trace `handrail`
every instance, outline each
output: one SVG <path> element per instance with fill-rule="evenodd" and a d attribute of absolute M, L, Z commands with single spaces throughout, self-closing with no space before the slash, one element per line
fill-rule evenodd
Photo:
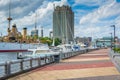
<path fill-rule="evenodd" d="M 112 50 L 110 50 L 109 55 L 112 61 L 119 72 L 120 72 L 120 53 L 114 53 L 114 51 Z"/>

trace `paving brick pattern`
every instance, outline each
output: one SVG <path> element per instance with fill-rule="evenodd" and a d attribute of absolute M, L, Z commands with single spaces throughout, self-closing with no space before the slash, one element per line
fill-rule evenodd
<path fill-rule="evenodd" d="M 81 78 L 68 79 L 61 79 L 62 80 L 120 80 L 120 75 L 114 75 L 112 76 L 103 76 L 93 77 Z M 59 79 L 59 80 L 60 80 L 60 79 Z"/>
<path fill-rule="evenodd" d="M 110 60 L 108 56 L 108 51 L 110 50 L 106 49 L 101 49 L 103 50 L 100 50 L 89 52 L 88 53 L 79 55 L 62 61 L 59 63 L 55 63 L 39 68 L 23 74 L 17 76 L 10 79 L 8 80 L 120 80 L 120 74 L 116 69 L 113 64 Z"/>

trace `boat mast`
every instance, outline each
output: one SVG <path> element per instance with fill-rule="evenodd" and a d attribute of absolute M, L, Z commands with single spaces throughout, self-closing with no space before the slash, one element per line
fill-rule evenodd
<path fill-rule="evenodd" d="M 37 26 L 37 13 L 35 13 L 35 31 L 37 31 L 38 33 Z M 35 39 L 39 40 L 39 36 L 37 32 L 35 36 L 37 36 L 37 38 Z"/>
<path fill-rule="evenodd" d="M 37 12 L 35 15 L 35 31 L 37 28 Z"/>
<path fill-rule="evenodd" d="M 11 0 L 9 0 L 9 17 L 7 18 L 8 22 L 8 34 L 10 31 L 10 27 L 12 18 L 11 17 Z"/>
<path fill-rule="evenodd" d="M 55 46 L 55 39 L 53 35 L 53 39 L 52 46 Z M 53 7 L 55 11 L 55 4 L 53 2 Z"/>
<path fill-rule="evenodd" d="M 66 23 L 66 27 L 69 28 L 70 31 L 70 33 L 72 37 L 73 43 L 75 44 L 74 33 L 72 32 L 72 28 L 71 28 L 68 20 L 69 20 L 69 17 L 67 17 L 67 14 L 65 15 L 65 19 L 66 19 L 67 23 Z M 66 31 L 66 34 L 67 34 L 67 31 Z M 66 41 L 68 42 L 68 39 Z M 67 30 L 67 29 L 66 29 Z M 66 35 L 67 36 L 67 35 Z"/>

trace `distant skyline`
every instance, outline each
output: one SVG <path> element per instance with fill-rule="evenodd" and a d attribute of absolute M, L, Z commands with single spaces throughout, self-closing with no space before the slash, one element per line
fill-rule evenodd
<path fill-rule="evenodd" d="M 29 34 L 29 36 L 32 29 L 33 31 L 35 24 L 35 16 L 37 12 L 37 28 L 39 28 L 39 37 L 40 35 L 40 31 L 41 25 L 44 29 L 44 36 L 49 36 L 49 30 L 50 32 L 53 26 L 52 22 L 53 12 L 53 4 L 61 6 L 62 5 L 67 5 L 71 6 L 75 14 L 75 26 L 75 38 L 76 36 L 81 37 L 88 37 L 90 36 L 99 38 L 98 37 L 110 36 L 109 32 L 110 33 L 113 32 L 113 28 L 109 26 L 114 25 L 116 25 L 116 34 L 119 38 L 120 36 L 120 0 L 11 0 L 11 17 L 13 18 L 12 23 L 13 25 L 14 23 L 17 25 L 18 31 L 22 32 L 22 28 L 27 27 L 27 29 Z M 2 35 L 7 35 L 8 21 L 7 22 L 8 14 L 8 10 L 9 0 L 0 0 L 0 33 L 4 34 Z"/>

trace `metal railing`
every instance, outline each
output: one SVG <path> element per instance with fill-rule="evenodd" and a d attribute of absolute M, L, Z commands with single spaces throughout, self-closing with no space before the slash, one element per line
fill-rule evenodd
<path fill-rule="evenodd" d="M 43 57 L 31 58 L 24 59 L 13 61 L 8 61 L 4 63 L 0 63 L 0 79 L 5 79 L 18 74 L 31 70 L 36 68 L 39 67 L 49 64 L 55 62 L 60 62 L 60 60 L 66 59 L 77 55 L 85 53 L 91 51 L 96 50 L 98 49 L 87 49 L 83 50 L 70 52 L 61 53 L 57 54 L 49 55 Z"/>
<path fill-rule="evenodd" d="M 109 55 L 112 61 L 119 72 L 120 72 L 120 53 L 117 53 L 112 50 L 110 50 Z"/>

